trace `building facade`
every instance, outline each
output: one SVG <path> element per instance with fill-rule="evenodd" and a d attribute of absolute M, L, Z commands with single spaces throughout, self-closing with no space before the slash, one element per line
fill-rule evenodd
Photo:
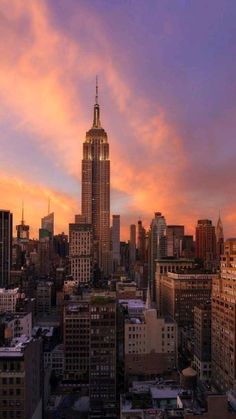
<path fill-rule="evenodd" d="M 164 216 L 160 212 L 156 212 L 154 218 L 151 223 L 150 227 L 149 238 L 149 278 L 151 282 L 152 290 L 153 293 L 153 285 L 155 277 L 155 271 L 156 265 L 155 261 L 166 256 L 166 221 Z"/>
<path fill-rule="evenodd" d="M 198 221 L 196 228 L 196 257 L 200 259 L 204 262 L 205 267 L 211 269 L 216 267 L 216 239 L 215 228 L 212 224 L 212 220 L 203 219 Z"/>
<path fill-rule="evenodd" d="M 134 375 L 140 375 L 148 377 L 155 376 L 172 370 L 176 367 L 177 341 L 177 330 L 176 323 L 170 318 L 158 318 L 156 309 L 144 309 L 143 317 L 130 318 L 125 320 L 125 343 L 124 347 L 125 357 L 125 373 L 127 376 Z"/>
<path fill-rule="evenodd" d="M 112 256 L 113 268 L 113 272 L 115 272 L 117 268 L 120 264 L 120 215 L 113 215 L 112 218 Z"/>
<path fill-rule="evenodd" d="M 0 288 L 0 313 L 7 312 L 13 312 L 17 309 L 16 308 L 17 299 L 20 297 L 19 288 L 10 289 Z"/>
<path fill-rule="evenodd" d="M 63 323 L 64 327 L 64 379 L 70 381 L 75 381 L 81 383 L 89 383 L 89 353 L 90 331 L 90 326 L 89 301 L 77 301 L 75 302 L 70 302 L 64 306 L 64 319 Z"/>
<path fill-rule="evenodd" d="M 94 294 L 91 299 L 90 306 L 90 371 L 89 381 L 90 403 L 90 418 L 117 418 L 116 385 L 116 304 L 115 293 L 107 292 L 98 294 Z"/>
<path fill-rule="evenodd" d="M 168 272 L 167 274 L 161 276 L 161 315 L 170 315 L 178 323 L 178 327 L 191 326 L 193 327 L 194 321 L 194 307 L 211 300 L 212 281 L 215 276 L 211 274 L 189 273 L 172 273 Z"/>
<path fill-rule="evenodd" d="M 40 339 L 34 339 L 22 335 L 20 338 L 14 339 L 9 347 L 0 347 L 0 406 L 1 418 L 36 419 L 41 419 L 43 414 L 42 409 L 42 343 Z"/>
<path fill-rule="evenodd" d="M 93 269 L 93 230 L 91 224 L 83 223 L 74 223 L 69 225 L 69 249 L 70 271 L 74 281 L 78 284 L 86 284 L 91 283 L 92 279 Z"/>
<path fill-rule="evenodd" d="M 168 225 L 166 230 L 167 250 L 167 256 L 169 257 L 173 257 L 178 258 L 181 256 L 182 252 L 184 233 L 184 226 L 180 225 Z"/>
<path fill-rule="evenodd" d="M 153 298 L 157 305 L 158 310 L 160 311 L 161 303 L 161 284 L 160 286 L 161 277 L 163 274 L 167 274 L 169 272 L 186 271 L 194 267 L 194 260 L 181 258 L 182 259 L 168 258 L 164 258 L 162 259 L 156 259 L 155 278 L 153 288 Z"/>
<path fill-rule="evenodd" d="M 211 303 L 207 303 L 199 306 L 194 306 L 194 366 L 201 380 L 210 380 L 211 376 Z"/>
<path fill-rule="evenodd" d="M 214 279 L 212 293 L 212 380 L 217 388 L 223 392 L 235 387 L 236 381 L 236 294 L 236 285 L 235 281 L 236 271 L 236 239 L 228 239 L 224 245 L 224 252 L 221 258 L 221 267 L 220 276 Z"/>

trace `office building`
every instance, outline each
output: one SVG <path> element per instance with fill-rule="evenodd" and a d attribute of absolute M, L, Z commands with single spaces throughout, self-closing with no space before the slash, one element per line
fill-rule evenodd
<path fill-rule="evenodd" d="M 215 228 L 212 224 L 212 220 L 203 219 L 198 221 L 196 228 L 196 257 L 200 259 L 204 262 L 204 266 L 209 269 L 216 268 L 216 239 Z"/>
<path fill-rule="evenodd" d="M 50 233 L 51 237 L 53 237 L 54 233 L 54 212 L 50 213 L 41 219 L 41 229 L 46 230 Z"/>
<path fill-rule="evenodd" d="M 78 301 L 69 301 L 64 307 L 64 319 L 63 323 L 64 327 L 64 380 L 73 381 L 79 383 L 89 383 L 89 352 L 90 330 L 90 324 L 89 301 L 84 301 L 80 300 Z"/>
<path fill-rule="evenodd" d="M 147 262 L 147 254 L 146 235 L 146 231 L 142 224 L 142 222 L 140 219 L 138 222 L 137 247 L 137 257 L 140 262 L 143 262 L 141 263 Z"/>
<path fill-rule="evenodd" d="M 94 294 L 91 298 L 90 305 L 90 373 L 89 381 L 90 403 L 90 418 L 117 418 L 116 393 L 116 304 L 115 293 L 107 292 Z"/>
<path fill-rule="evenodd" d="M 167 251 L 167 257 L 173 257 L 178 258 L 181 256 L 182 252 L 183 241 L 184 235 L 184 226 L 180 225 L 168 225 L 166 229 L 166 233 Z"/>
<path fill-rule="evenodd" d="M 3 331 L 4 329 L 3 335 L 3 339 L 5 343 L 10 341 L 15 338 L 19 338 L 22 334 L 23 335 L 30 337 L 32 333 L 32 314 L 30 311 L 29 313 L 25 312 L 7 312 L 0 314 L 0 326 L 1 324 Z"/>
<path fill-rule="evenodd" d="M 10 289 L 0 288 L 0 313 L 7 312 L 13 312 L 17 309 L 16 308 L 17 301 L 20 296 L 19 288 Z"/>
<path fill-rule="evenodd" d="M 118 266 L 120 266 L 120 215 L 113 215 L 112 218 L 112 254 L 113 268 L 113 272 L 115 272 L 116 271 Z"/>
<path fill-rule="evenodd" d="M 177 323 L 178 327 L 188 326 L 193 327 L 194 323 L 194 307 L 207 302 L 211 299 L 212 281 L 214 277 L 214 274 L 196 273 L 173 273 L 169 272 L 166 274 L 162 275 L 160 280 L 161 296 L 161 315 L 170 315 Z"/>
<path fill-rule="evenodd" d="M 40 339 L 34 339 L 23 335 L 19 338 L 13 339 L 9 347 L 0 347 L 0 406 L 1 418 L 33 419 L 32 418 L 41 419 L 43 414 L 42 405 L 42 344 Z"/>
<path fill-rule="evenodd" d="M 10 274 L 12 263 L 12 228 L 13 218 L 11 213 L 7 210 L 0 210 L 0 287 L 5 288 L 10 284 Z"/>
<path fill-rule="evenodd" d="M 236 239 L 229 239 L 225 241 L 224 248 L 224 252 L 221 258 L 221 265 L 220 276 L 215 278 L 213 282 L 212 295 L 212 380 L 214 384 L 219 390 L 224 392 L 235 386 L 236 378 L 236 291 L 236 284 L 235 280 L 236 274 Z"/>
<path fill-rule="evenodd" d="M 177 343 L 177 327 L 175 322 L 170 318 L 158 318 L 156 309 L 146 308 L 143 313 L 143 316 L 129 318 L 125 320 L 125 372 L 126 376 L 130 377 L 130 375 L 146 377 L 151 377 L 171 371 L 176 367 Z"/>
<path fill-rule="evenodd" d="M 40 281 L 37 283 L 36 292 L 36 304 L 37 314 L 46 315 L 44 314 L 49 314 L 51 313 L 52 303 L 52 291 L 53 283 L 49 281 Z"/>
<path fill-rule="evenodd" d="M 220 267 L 220 256 L 223 254 L 224 250 L 224 237 L 223 226 L 220 215 L 219 216 L 216 228 L 216 250 L 218 267 Z"/>
<path fill-rule="evenodd" d="M 91 224 L 84 223 L 74 223 L 69 224 L 69 250 L 70 270 L 73 280 L 78 284 L 86 284 L 91 283 L 93 276 L 93 230 Z"/>
<path fill-rule="evenodd" d="M 83 144 L 82 177 L 82 214 L 86 219 L 87 223 L 92 224 L 94 240 L 94 261 L 106 277 L 111 273 L 110 236 L 110 171 L 109 146 L 107 134 L 101 126 L 100 117 L 100 108 L 98 102 L 98 88 L 96 85 L 96 93 L 94 109 L 94 116 L 92 128 L 86 134 L 86 138 Z"/>
<path fill-rule="evenodd" d="M 202 380 L 210 380 L 211 376 L 211 305 L 209 301 L 208 303 L 197 306 L 194 307 L 194 367 L 198 374 L 198 377 Z"/>
<path fill-rule="evenodd" d="M 151 291 L 153 296 L 153 285 L 155 277 L 156 259 L 160 259 L 166 256 L 166 221 L 164 216 L 160 212 L 156 212 L 154 218 L 151 223 L 150 227 L 149 238 L 149 279 L 151 282 Z"/>
<path fill-rule="evenodd" d="M 161 288 L 160 284 L 162 274 L 166 274 L 169 272 L 176 272 L 180 271 L 185 272 L 194 267 L 194 260 L 181 258 L 182 259 L 168 258 L 165 258 L 156 260 L 155 277 L 154 285 L 153 298 L 157 305 L 158 310 L 160 311 L 161 303 Z"/>
<path fill-rule="evenodd" d="M 130 226 L 130 232 L 129 249 L 129 263 L 131 267 L 133 267 L 135 263 L 136 259 L 136 226 L 137 225 L 133 224 L 131 225 Z"/>

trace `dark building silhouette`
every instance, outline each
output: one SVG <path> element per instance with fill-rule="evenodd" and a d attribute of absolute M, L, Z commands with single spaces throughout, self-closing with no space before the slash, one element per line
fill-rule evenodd
<path fill-rule="evenodd" d="M 13 217 L 9 210 L 0 210 L 0 287 L 3 288 L 8 286 L 10 282 L 10 274 L 12 263 L 12 229 Z"/>

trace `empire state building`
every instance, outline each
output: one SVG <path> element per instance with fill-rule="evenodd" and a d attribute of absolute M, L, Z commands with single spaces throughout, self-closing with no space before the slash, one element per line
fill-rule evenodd
<path fill-rule="evenodd" d="M 100 110 L 98 102 L 98 87 L 96 82 L 96 92 L 94 110 L 93 123 L 92 127 L 86 134 L 85 142 L 83 144 L 82 177 L 82 215 L 86 218 L 86 222 L 92 224 L 94 240 L 94 254 L 95 262 L 106 277 L 110 272 L 110 171 L 109 146 L 107 134 L 101 126 L 100 117 Z"/>

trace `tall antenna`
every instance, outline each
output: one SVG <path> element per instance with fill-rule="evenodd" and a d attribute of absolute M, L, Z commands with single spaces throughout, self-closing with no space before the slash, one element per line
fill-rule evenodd
<path fill-rule="evenodd" d="M 96 74 L 96 91 L 95 100 L 95 104 L 98 104 L 98 77 Z"/>
<path fill-rule="evenodd" d="M 21 224 L 24 225 L 24 202 L 22 199 L 22 217 Z"/>
<path fill-rule="evenodd" d="M 50 197 L 48 197 L 48 214 L 50 214 Z"/>

